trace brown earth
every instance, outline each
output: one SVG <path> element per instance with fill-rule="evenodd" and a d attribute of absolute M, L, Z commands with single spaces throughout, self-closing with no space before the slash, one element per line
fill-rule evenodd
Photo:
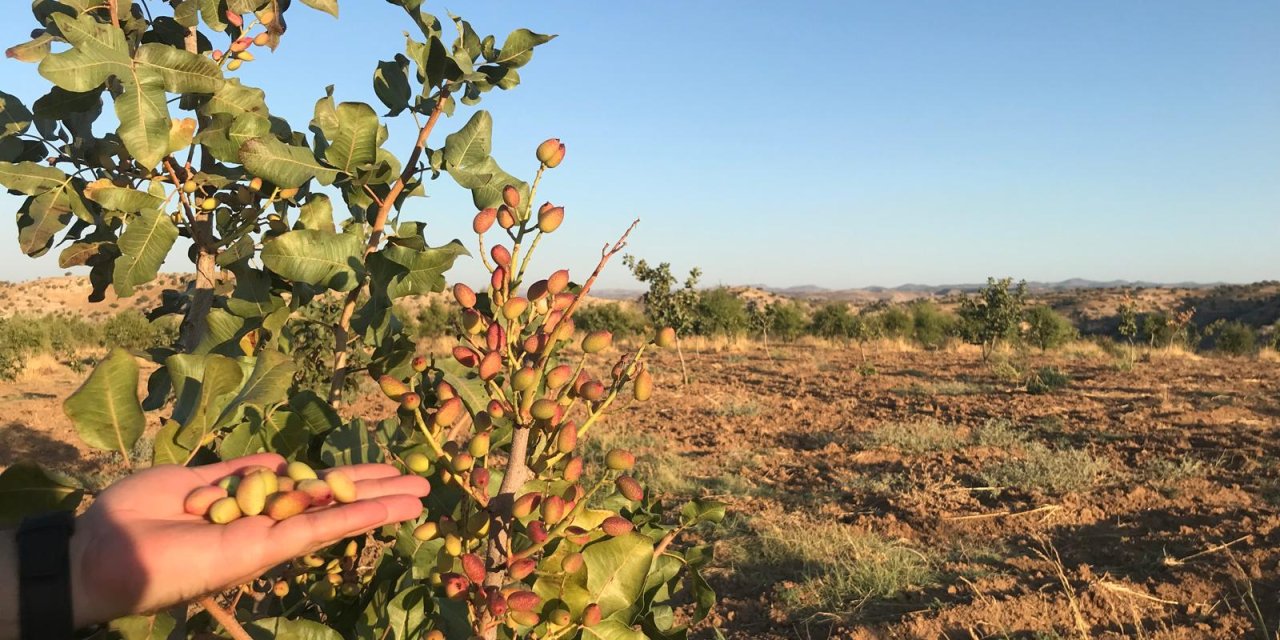
<path fill-rule="evenodd" d="M 692 383 L 682 387 L 675 354 L 662 354 L 653 365 L 661 386 L 649 404 L 623 406 L 598 436 L 604 446 L 625 445 L 636 449 L 654 490 L 679 498 L 711 495 L 731 505 L 720 531 L 701 534 L 714 541 L 717 557 L 709 578 L 723 599 L 711 620 L 728 638 L 1188 638 L 1273 640 L 1280 618 L 1280 362 L 1152 354 L 1131 361 L 1099 353 L 1008 356 L 987 365 L 971 351 L 869 350 L 865 363 L 856 349 L 805 344 L 771 347 L 709 345 L 687 349 Z M 16 381 L 0 384 L 0 467 L 28 457 L 97 484 L 120 474 L 119 457 L 89 451 L 78 443 L 58 405 L 82 377 L 52 362 Z M 1026 391 L 1025 373 L 1053 366 L 1070 377 L 1065 388 L 1039 396 Z M 382 413 L 386 404 L 363 398 L 360 413 Z"/>

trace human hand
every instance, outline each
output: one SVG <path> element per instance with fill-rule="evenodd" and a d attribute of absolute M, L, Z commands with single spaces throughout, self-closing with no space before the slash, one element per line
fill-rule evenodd
<path fill-rule="evenodd" d="M 184 498 L 195 488 L 213 483 L 244 468 L 259 465 L 284 473 L 286 461 L 277 454 L 260 454 L 200 467 L 161 466 L 139 472 L 107 488 L 78 520 L 70 546 L 74 615 L 77 628 L 135 613 L 153 611 L 251 580 L 273 566 L 374 528 L 419 517 L 423 508 L 420 501 L 431 489 L 425 478 L 402 474 L 389 464 L 363 464 L 340 468 L 356 482 L 358 502 L 311 509 L 298 516 L 277 522 L 264 515 L 242 518 L 226 525 L 217 525 L 183 511 Z"/>

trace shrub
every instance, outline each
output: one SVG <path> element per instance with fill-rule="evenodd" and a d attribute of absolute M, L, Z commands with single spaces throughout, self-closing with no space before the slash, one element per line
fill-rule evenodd
<path fill-rule="evenodd" d="M 937 349 L 945 346 L 947 340 L 955 334 L 958 322 L 955 316 L 943 310 L 935 302 L 926 300 L 913 303 L 910 307 L 912 319 L 912 334 L 916 342 L 928 349 Z"/>
<path fill-rule="evenodd" d="M 1213 346 L 1214 350 L 1224 354 L 1239 356 L 1249 355 L 1255 352 L 1257 348 L 1258 338 L 1257 332 L 1250 326 L 1237 321 L 1230 321 L 1222 323 L 1213 334 Z"/>
<path fill-rule="evenodd" d="M 575 326 L 583 332 L 610 331 L 617 337 L 630 337 L 640 335 L 646 331 L 646 320 L 643 314 L 616 302 L 599 302 L 581 307 L 574 317 Z"/>
<path fill-rule="evenodd" d="M 433 299 L 426 305 L 421 307 L 413 319 L 413 331 L 417 338 L 434 338 L 443 337 L 452 333 L 458 325 L 459 317 L 458 308 L 453 305 L 447 305 L 438 299 Z"/>
<path fill-rule="evenodd" d="M 1074 325 L 1064 316 L 1045 305 L 1037 305 L 1027 309 L 1024 318 L 1027 324 L 1027 340 L 1043 352 L 1050 349 L 1056 349 L 1076 337 L 1077 331 Z"/>
<path fill-rule="evenodd" d="M 741 298 L 726 288 L 718 287 L 700 293 L 696 313 L 695 332 L 701 335 L 735 337 L 745 334 L 750 324 L 746 306 Z"/>
<path fill-rule="evenodd" d="M 967 340 L 982 347 L 982 358 L 986 361 L 1000 342 L 1014 338 L 1026 299 L 1026 284 L 1024 280 L 1012 289 L 1012 278 L 997 279 L 989 277 L 987 285 L 975 296 L 968 296 L 961 303 L 959 313 L 963 323 L 963 332 Z"/>
<path fill-rule="evenodd" d="M 771 302 L 764 310 L 766 325 L 770 335 L 785 341 L 792 341 L 800 337 L 805 332 L 807 321 L 804 309 L 800 304 L 793 300 Z"/>
<path fill-rule="evenodd" d="M 829 302 L 813 313 L 809 326 L 810 333 L 817 336 L 830 339 L 847 339 L 852 337 L 854 321 L 854 317 L 847 304 L 835 302 Z"/>
<path fill-rule="evenodd" d="M 141 312 L 133 309 L 128 309 L 113 316 L 102 324 L 102 339 L 106 347 L 120 347 L 133 350 L 142 350 L 156 345 L 161 333 Z"/>
<path fill-rule="evenodd" d="M 900 339 L 912 339 L 915 328 L 915 320 L 908 311 L 900 307 L 893 306 L 875 315 L 882 335 L 889 338 Z"/>

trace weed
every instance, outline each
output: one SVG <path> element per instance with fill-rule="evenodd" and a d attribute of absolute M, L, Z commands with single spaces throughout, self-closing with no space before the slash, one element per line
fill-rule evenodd
<path fill-rule="evenodd" d="M 971 438 L 976 445 L 1000 448 L 1008 448 L 1023 444 L 1027 438 L 1026 432 L 1010 421 L 1001 419 L 992 419 L 973 429 Z"/>
<path fill-rule="evenodd" d="M 1054 495 L 1084 491 L 1094 486 L 1109 469 L 1108 464 L 1085 451 L 1071 448 L 1055 450 L 1038 443 L 1031 443 L 1023 448 L 1022 455 L 1017 458 L 989 464 L 980 471 L 980 477 L 987 485 L 1029 492 L 1036 491 Z"/>
<path fill-rule="evenodd" d="M 867 436 L 867 443 L 871 446 L 881 448 L 893 448 L 905 453 L 919 453 L 952 450 L 961 447 L 964 442 L 957 432 L 954 426 L 928 419 L 911 422 L 891 422 L 883 425 Z"/>

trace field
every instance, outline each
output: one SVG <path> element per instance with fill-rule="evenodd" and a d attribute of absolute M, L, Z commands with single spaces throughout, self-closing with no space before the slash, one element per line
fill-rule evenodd
<path fill-rule="evenodd" d="M 712 583 L 723 599 L 712 620 L 728 638 L 1275 638 L 1280 624 L 1280 364 L 1273 358 L 1206 357 L 1156 350 L 1125 359 L 1083 346 L 1048 354 L 997 354 L 989 364 L 968 348 L 926 351 L 888 342 L 866 349 L 814 341 L 762 348 L 719 341 L 687 344 L 691 383 L 681 386 L 678 360 L 668 352 L 653 364 L 660 383 L 653 403 L 625 406 L 596 440 L 595 451 L 625 445 L 640 454 L 639 476 L 665 496 L 715 496 L 730 504 L 730 514 L 718 535 Z M 122 473 L 121 460 L 82 448 L 58 406 L 81 377 L 52 361 L 36 360 L 16 382 L 0 384 L 5 410 L 0 466 L 29 457 L 98 485 Z M 1051 371 L 1055 389 L 1032 395 L 1018 371 Z M 391 403 L 370 396 L 355 406 L 367 418 L 392 413 Z"/>

